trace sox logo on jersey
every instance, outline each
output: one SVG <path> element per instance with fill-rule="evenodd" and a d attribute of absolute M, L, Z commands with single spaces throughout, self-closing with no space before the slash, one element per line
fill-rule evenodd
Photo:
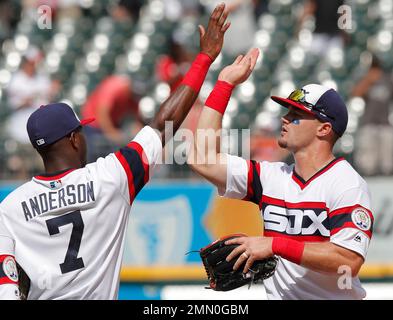
<path fill-rule="evenodd" d="M 291 235 L 314 235 L 318 233 L 323 236 L 329 236 L 330 232 L 323 224 L 328 219 L 327 211 L 309 209 L 288 209 L 272 205 L 267 205 L 263 214 L 265 225 L 265 229 L 268 230 L 285 233 Z"/>

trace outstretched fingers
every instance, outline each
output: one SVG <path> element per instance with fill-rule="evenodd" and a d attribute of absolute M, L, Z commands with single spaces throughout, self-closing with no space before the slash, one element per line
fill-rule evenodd
<path fill-rule="evenodd" d="M 216 24 L 220 19 L 225 9 L 225 5 L 226 4 L 222 3 L 218 5 L 217 5 L 213 11 L 210 17 L 209 25 L 211 23 L 212 23 Z"/>
<path fill-rule="evenodd" d="M 227 31 L 230 26 L 230 22 L 226 22 L 229 13 L 230 12 L 225 10 L 225 3 L 220 3 L 222 4 L 217 5 L 212 13 L 209 21 L 208 28 L 213 28 L 213 27 L 218 31 L 222 31 L 220 32 L 224 33 Z"/>
<path fill-rule="evenodd" d="M 242 67 L 241 69 L 241 73 L 244 74 L 248 75 L 252 70 L 251 67 L 252 62 L 250 57 L 244 56 L 240 63 Z"/>
<path fill-rule="evenodd" d="M 220 3 L 222 4 L 217 5 L 214 9 L 210 17 L 210 20 L 218 20 L 222 13 L 223 9 L 224 6 L 225 8 L 225 4 L 224 3 Z"/>
<path fill-rule="evenodd" d="M 225 33 L 229 28 L 231 25 L 231 24 L 232 23 L 228 22 L 221 28 L 221 32 Z"/>
<path fill-rule="evenodd" d="M 203 38 L 206 32 L 204 26 L 200 25 L 198 27 L 201 39 L 202 38 Z"/>
<path fill-rule="evenodd" d="M 222 28 L 226 21 L 229 13 L 227 10 L 224 10 L 222 13 L 222 14 L 218 21 L 218 25 L 221 29 Z"/>
<path fill-rule="evenodd" d="M 243 55 L 239 55 L 234 62 L 233 65 L 235 65 L 239 64 L 242 60 L 244 56 Z"/>
<path fill-rule="evenodd" d="M 255 66 L 259 56 L 260 52 L 258 48 L 251 48 L 244 57 L 246 59 L 247 59 L 251 61 L 251 65 L 250 66 L 251 70 L 254 69 Z"/>
<path fill-rule="evenodd" d="M 230 24 L 226 23 L 227 14 L 225 11 L 225 4 L 223 3 L 217 6 L 216 6 L 211 15 L 206 30 L 199 27 L 200 39 L 201 52 L 205 53 L 210 56 L 214 61 L 221 51 L 223 45 L 224 37 L 226 31 L 229 27 Z"/>
<path fill-rule="evenodd" d="M 250 69 L 252 70 L 254 69 L 258 59 L 260 52 L 261 51 L 257 48 L 253 48 L 249 53 L 250 53 L 249 55 L 251 60 L 251 64 Z"/>

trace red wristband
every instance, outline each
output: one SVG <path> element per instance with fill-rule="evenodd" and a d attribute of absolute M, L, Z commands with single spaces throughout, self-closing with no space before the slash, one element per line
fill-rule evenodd
<path fill-rule="evenodd" d="M 273 253 L 278 255 L 290 261 L 300 265 L 305 245 L 304 242 L 300 242 L 295 240 L 288 239 L 280 237 L 274 237 L 272 243 L 272 249 Z"/>
<path fill-rule="evenodd" d="M 189 70 L 184 77 L 181 84 L 189 86 L 197 92 L 199 92 L 204 81 L 210 66 L 213 61 L 207 54 L 203 53 L 199 53 L 192 64 Z"/>
<path fill-rule="evenodd" d="M 205 105 L 221 113 L 222 114 L 224 114 L 231 96 L 232 92 L 234 88 L 234 85 L 227 83 L 229 82 L 221 81 L 217 81 L 217 82 L 214 88 L 206 101 Z"/>

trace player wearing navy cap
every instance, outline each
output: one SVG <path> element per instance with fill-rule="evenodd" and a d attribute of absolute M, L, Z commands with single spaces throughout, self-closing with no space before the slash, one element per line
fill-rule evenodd
<path fill-rule="evenodd" d="M 86 145 L 82 126 L 93 119 L 80 120 L 69 106 L 63 103 L 50 104 L 37 109 L 28 119 L 27 130 L 32 144 L 42 157 L 46 173 L 34 177 L 7 196 L 0 206 L 0 299 L 19 299 L 19 274 L 27 275 L 30 284 L 26 294 L 28 299 L 117 299 L 125 232 L 131 205 L 137 194 L 148 181 L 156 164 L 161 159 L 162 147 L 165 142 L 165 121 L 173 121 L 173 129 L 177 130 L 195 101 L 210 65 L 218 55 L 222 47 L 224 34 L 230 25 L 226 21 L 225 4 L 216 7 L 211 16 L 206 30 L 200 25 L 201 50 L 179 88 L 164 102 L 150 125 L 143 128 L 129 144 L 117 151 L 86 165 Z M 19 268 L 23 269 L 25 273 L 19 273 Z"/>
<path fill-rule="evenodd" d="M 370 198 L 366 183 L 345 159 L 333 156 L 334 143 L 344 134 L 348 120 L 347 109 L 339 94 L 333 89 L 316 84 L 310 84 L 291 93 L 288 98 L 272 97 L 273 100 L 288 108 L 287 114 L 282 117 L 282 128 L 278 144 L 292 152 L 296 163 L 291 165 L 281 162 L 259 162 L 221 153 L 215 144 L 206 144 L 195 135 L 194 147 L 187 161 L 194 170 L 217 186 L 219 194 L 225 197 L 251 201 L 259 206 L 264 225 L 264 237 L 245 237 L 229 240 L 227 244 L 241 244 L 228 255 L 228 260 L 235 259 L 235 270 L 244 264 L 243 271 L 247 273 L 253 262 L 274 255 L 278 256 L 277 270 L 272 277 L 264 281 L 268 299 L 362 299 L 366 295 L 357 275 L 364 261 L 372 234 L 373 216 L 370 207 Z M 234 87 L 246 79 L 254 67 L 258 54 L 255 50 L 244 57 L 240 56 L 233 65 L 227 67 L 219 74 L 219 80 L 206 102 L 199 121 L 198 130 L 221 129 L 222 118 Z M 245 67 L 249 69 L 240 80 L 234 75 L 235 71 Z M 208 163 L 202 159 L 217 159 Z"/>
<path fill-rule="evenodd" d="M 94 118 L 84 119 L 81 121 L 72 109 L 66 103 L 52 103 L 41 107 L 34 112 L 29 118 L 27 124 L 27 130 L 32 146 L 39 150 L 51 145 L 79 128 L 94 121 Z"/>

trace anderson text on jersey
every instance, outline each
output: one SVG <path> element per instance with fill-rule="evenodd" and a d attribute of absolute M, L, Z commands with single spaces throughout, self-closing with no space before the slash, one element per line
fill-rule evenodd
<path fill-rule="evenodd" d="M 81 204 L 93 201 L 95 201 L 94 188 L 93 180 L 83 184 L 73 185 L 69 185 L 56 191 L 45 192 L 31 198 L 21 203 L 25 217 L 26 221 L 28 221 L 33 218 L 46 212 L 76 204 L 76 203 Z"/>

